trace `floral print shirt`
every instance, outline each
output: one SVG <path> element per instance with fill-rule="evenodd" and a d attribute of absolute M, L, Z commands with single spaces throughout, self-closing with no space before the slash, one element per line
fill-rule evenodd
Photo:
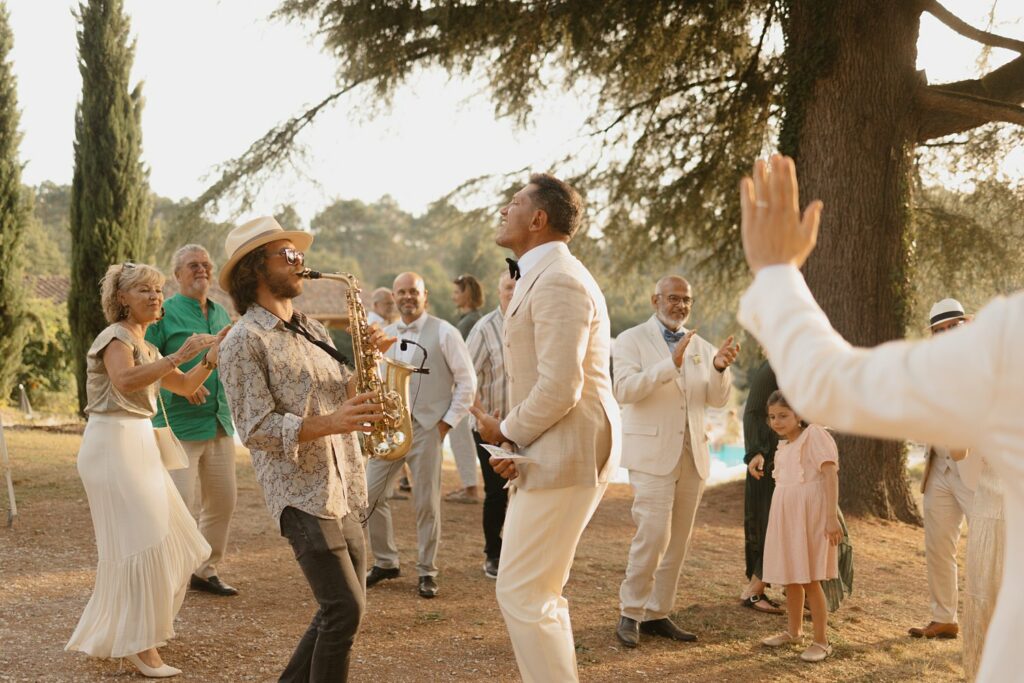
<path fill-rule="evenodd" d="M 290 506 L 320 518 L 339 519 L 353 511 L 368 507 L 364 460 L 355 434 L 332 435 L 299 444 L 298 437 L 305 417 L 328 414 L 338 409 L 347 398 L 346 386 L 352 374 L 350 370 L 304 338 L 285 328 L 281 319 L 255 303 L 234 326 L 221 345 L 219 369 L 239 438 L 250 451 L 254 469 L 271 513 L 278 521 L 284 508 Z M 296 310 L 294 320 L 314 337 L 333 344 L 324 327 Z"/>

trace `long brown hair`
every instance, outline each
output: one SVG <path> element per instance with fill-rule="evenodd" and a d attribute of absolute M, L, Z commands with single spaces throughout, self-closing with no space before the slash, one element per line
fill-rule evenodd
<path fill-rule="evenodd" d="M 236 309 L 240 315 L 244 315 L 247 311 L 256 301 L 260 274 L 267 275 L 265 247 L 259 247 L 244 256 L 235 266 L 230 275 L 228 289 Z"/>

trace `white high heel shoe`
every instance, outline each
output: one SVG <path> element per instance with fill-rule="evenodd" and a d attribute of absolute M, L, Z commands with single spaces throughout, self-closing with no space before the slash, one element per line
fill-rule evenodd
<path fill-rule="evenodd" d="M 177 676 L 183 672 L 176 668 L 170 666 L 165 663 L 156 668 L 151 667 L 145 664 L 136 654 L 127 655 L 126 659 L 132 663 L 139 671 L 144 676 L 150 678 L 167 678 Z"/>

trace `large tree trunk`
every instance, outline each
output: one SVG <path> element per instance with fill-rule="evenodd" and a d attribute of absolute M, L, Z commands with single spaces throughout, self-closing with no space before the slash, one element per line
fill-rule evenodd
<path fill-rule="evenodd" d="M 804 269 L 809 286 L 836 329 L 854 345 L 872 346 L 904 336 L 908 295 L 908 244 L 912 154 L 916 48 L 920 10 L 916 3 L 885 0 L 791 0 L 785 24 L 789 70 L 781 149 L 795 156 L 804 200 L 821 199 L 825 205 L 818 246 Z M 840 452 L 840 501 L 845 511 L 913 522 L 921 521 L 905 472 L 906 458 L 902 444 L 842 436 L 838 439 Z"/>

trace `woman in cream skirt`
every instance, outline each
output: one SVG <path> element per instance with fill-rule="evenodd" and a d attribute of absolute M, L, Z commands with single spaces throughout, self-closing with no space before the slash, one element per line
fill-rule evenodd
<path fill-rule="evenodd" d="M 176 676 L 180 671 L 163 663 L 156 648 L 174 636 L 173 619 L 181 605 L 189 576 L 211 553 L 161 461 L 150 418 L 155 414 L 158 384 L 181 395 L 192 395 L 216 365 L 218 335 L 193 335 L 177 353 L 163 357 L 144 340 L 145 328 L 161 315 L 163 276 L 153 267 L 128 263 L 109 267 L 102 283 L 102 306 L 109 325 L 97 337 L 87 354 L 87 424 L 78 458 L 78 469 L 87 494 L 97 543 L 98 561 L 95 589 L 66 648 L 81 651 L 95 657 L 127 657 L 146 677 Z M 206 357 L 186 374 L 176 368 L 208 348 Z"/>

